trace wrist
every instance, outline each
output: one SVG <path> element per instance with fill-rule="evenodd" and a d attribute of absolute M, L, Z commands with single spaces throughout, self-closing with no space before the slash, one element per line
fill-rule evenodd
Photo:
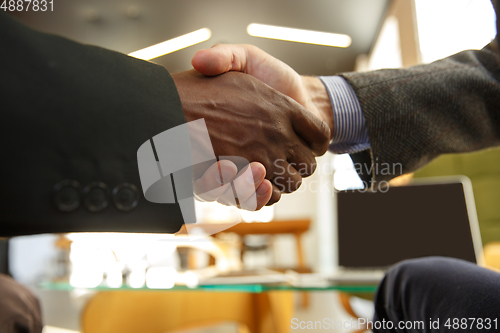
<path fill-rule="evenodd" d="M 325 86 L 319 78 L 310 76 L 301 76 L 302 84 L 305 88 L 308 94 L 307 108 L 317 114 L 322 120 L 326 122 L 329 127 L 331 131 L 331 136 L 333 139 L 334 131 L 334 121 L 333 110 L 329 95 L 327 90 Z"/>
<path fill-rule="evenodd" d="M 182 72 L 170 74 L 173 80 L 176 87 L 183 111 L 186 121 L 189 122 L 201 118 L 201 117 L 194 112 L 192 107 L 189 106 L 190 102 L 189 98 L 190 94 L 189 88 L 189 84 L 187 81 L 189 71 L 187 72 Z M 191 94 L 192 97 L 192 91 Z"/>

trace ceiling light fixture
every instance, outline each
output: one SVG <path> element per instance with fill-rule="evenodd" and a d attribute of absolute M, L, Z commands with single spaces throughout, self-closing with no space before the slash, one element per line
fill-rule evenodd
<path fill-rule="evenodd" d="M 129 56 L 144 60 L 149 60 L 168 54 L 193 45 L 200 43 L 207 40 L 211 37 L 211 30 L 207 28 L 203 28 L 187 34 L 162 42 L 140 50 L 130 53 Z"/>
<path fill-rule="evenodd" d="M 347 35 L 341 34 L 323 32 L 283 27 L 267 25 L 253 23 L 247 26 L 247 31 L 250 36 L 273 39 L 296 42 L 312 44 L 329 46 L 345 48 L 351 45 L 351 37 Z"/>

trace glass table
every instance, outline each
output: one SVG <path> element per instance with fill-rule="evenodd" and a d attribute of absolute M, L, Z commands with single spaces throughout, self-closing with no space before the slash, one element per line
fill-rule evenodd
<path fill-rule="evenodd" d="M 259 293 L 273 291 L 303 291 L 307 292 L 322 291 L 340 291 L 348 293 L 375 293 L 377 289 L 377 285 L 373 284 L 326 284 L 322 286 L 312 285 L 308 286 L 304 285 L 300 286 L 283 283 L 275 284 L 236 284 L 214 285 L 202 285 L 192 288 L 182 285 L 177 285 L 169 289 L 152 289 L 145 286 L 140 288 L 133 288 L 127 285 L 116 288 L 111 288 L 106 285 L 102 285 L 91 288 L 75 288 L 65 281 L 59 282 L 53 282 L 47 281 L 41 283 L 40 286 L 42 289 L 53 290 L 60 290 L 67 291 L 77 289 L 85 289 L 95 291 L 161 291 L 165 292 L 172 291 L 201 291 L 224 292 L 234 292 Z"/>
<path fill-rule="evenodd" d="M 248 284 L 202 285 L 193 288 L 177 285 L 170 289 L 131 288 L 125 285 L 115 289 L 104 285 L 93 288 L 85 288 L 85 290 L 95 292 L 86 305 L 81 316 L 82 333 L 90 332 L 97 333 L 131 333 L 140 332 L 159 333 L 223 322 L 236 322 L 242 328 L 241 332 L 262 333 L 289 333 L 295 308 L 294 291 L 316 292 L 337 291 L 344 293 L 360 295 L 373 295 L 377 289 L 376 285 L 361 284 L 293 285 L 285 283 L 273 284 Z M 71 291 L 76 289 L 67 282 L 44 282 L 40 286 L 47 290 Z"/>

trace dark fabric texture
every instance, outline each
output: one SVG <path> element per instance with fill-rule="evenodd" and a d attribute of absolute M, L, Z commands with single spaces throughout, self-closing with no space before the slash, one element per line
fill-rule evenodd
<path fill-rule="evenodd" d="M 401 170 L 392 166 L 401 164 L 403 173 L 408 173 L 416 170 L 441 154 L 459 152 L 468 152 L 500 145 L 500 56 L 487 49 L 479 51 L 465 51 L 431 64 L 412 67 L 406 69 L 382 70 L 364 73 L 346 73 L 342 75 L 352 86 L 358 97 L 365 117 L 370 139 L 373 169 L 372 180 L 377 181 L 389 180 L 400 174 L 391 174 L 391 170 Z"/>
<path fill-rule="evenodd" d="M 482 50 L 465 51 L 428 65 L 416 66 L 404 69 L 389 69 L 363 73 L 347 73 L 341 74 L 355 90 L 361 105 L 367 125 L 371 148 L 368 153 L 352 156 L 366 170 L 371 170 L 370 180 L 374 189 L 377 181 L 387 181 L 400 175 L 390 171 L 402 169 L 403 173 L 413 172 L 441 154 L 472 151 L 500 145 L 500 35 L 497 33 L 496 40 Z M 498 17 L 500 6 L 500 0 L 492 0 L 497 18 L 497 32 L 500 24 Z"/>
<path fill-rule="evenodd" d="M 10 275 L 9 266 L 9 240 L 7 239 L 0 239 L 0 274 L 3 274 Z"/>
<path fill-rule="evenodd" d="M 173 80 L 163 67 L 98 47 L 84 45 L 56 36 L 34 31 L 0 11 L 0 74 L 0 91 L 2 119 L 0 126 L 2 148 L 0 210 L 0 236 L 79 231 L 176 232 L 182 224 L 182 216 L 178 205 L 150 203 L 143 198 L 137 163 L 137 149 L 154 135 L 186 122 Z M 60 212 L 52 202 L 54 185 L 65 179 L 77 181 L 83 187 L 93 182 L 103 182 L 111 190 L 119 184 L 130 183 L 139 188 L 140 198 L 138 206 L 129 213 L 116 209 L 110 197 L 108 207 L 100 213 L 91 212 L 82 205 L 73 212 Z"/>
<path fill-rule="evenodd" d="M 462 260 L 439 257 L 431 257 L 404 261 L 391 268 L 380 285 L 375 300 L 375 314 L 374 321 L 391 321 L 397 327 L 393 330 L 385 329 L 374 329 L 375 332 L 500 332 L 500 274 Z M 449 318 L 452 324 L 454 319 L 471 318 L 482 319 L 485 325 L 487 317 L 492 321 L 490 330 L 485 326 L 479 326 L 479 321 L 474 325 L 469 319 L 467 329 L 449 327 L 444 326 Z M 399 329 L 397 323 L 405 321 L 424 321 L 424 329 Z M 429 320 L 435 321 L 439 319 L 439 330 L 435 325 L 432 329 Z M 492 320 L 497 319 L 496 326 Z"/>
<path fill-rule="evenodd" d="M 41 333 L 43 327 L 40 306 L 38 300 L 30 290 L 18 283 L 8 276 L 0 274 L 0 332 L 5 333 Z"/>

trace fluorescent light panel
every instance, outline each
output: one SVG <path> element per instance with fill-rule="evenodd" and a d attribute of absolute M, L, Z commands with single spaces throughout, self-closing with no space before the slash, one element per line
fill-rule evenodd
<path fill-rule="evenodd" d="M 203 28 L 187 34 L 177 37 L 143 49 L 130 53 L 129 56 L 144 60 L 149 60 L 168 54 L 193 45 L 200 43 L 207 40 L 211 37 L 211 30 L 207 28 Z"/>
<path fill-rule="evenodd" d="M 351 37 L 347 35 L 315 31 L 267 25 L 266 25 L 253 23 L 247 26 L 247 31 L 250 36 L 273 39 L 296 42 L 345 48 L 351 45 Z"/>

